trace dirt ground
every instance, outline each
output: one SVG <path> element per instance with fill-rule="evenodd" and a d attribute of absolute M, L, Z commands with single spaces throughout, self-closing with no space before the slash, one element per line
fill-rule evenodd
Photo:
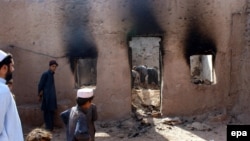
<path fill-rule="evenodd" d="M 160 104 L 155 104 L 151 102 L 147 104 L 147 99 L 140 97 L 141 92 L 145 97 L 144 91 L 135 90 L 132 96 L 133 106 L 131 116 L 126 118 L 114 121 L 101 121 L 99 120 L 95 122 L 96 130 L 95 141 L 226 141 L 227 133 L 227 124 L 237 123 L 237 120 L 228 114 L 227 114 L 226 110 L 217 110 L 199 115 L 195 115 L 187 117 L 165 117 L 158 114 L 157 115 L 159 108 L 156 106 Z M 66 131 L 65 127 L 57 127 L 53 132 L 53 141 L 66 141 Z M 151 101 L 158 101 L 151 99 L 156 99 L 159 94 L 157 90 L 151 92 L 156 95 L 151 96 L 149 93 L 147 97 L 150 97 Z M 25 137 L 30 130 L 35 127 L 24 127 Z"/>
<path fill-rule="evenodd" d="M 118 121 L 97 121 L 96 126 L 97 130 L 95 140 L 98 141 L 153 141 L 212 141 L 226 141 L 226 124 L 224 121 L 208 122 L 208 120 L 200 122 L 197 121 L 200 119 L 196 118 L 195 120 L 188 121 L 187 119 L 173 118 L 150 118 L 152 117 L 145 118 L 140 121 L 136 120 L 131 117 L 131 118 Z M 65 128 L 56 128 L 53 132 L 53 141 L 65 141 L 66 139 L 65 132 Z M 26 128 L 24 130 L 25 136 L 32 128 Z"/>

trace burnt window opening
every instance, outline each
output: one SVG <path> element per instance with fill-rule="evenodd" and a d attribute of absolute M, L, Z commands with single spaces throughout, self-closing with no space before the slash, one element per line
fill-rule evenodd
<path fill-rule="evenodd" d="M 162 60 L 161 43 L 162 37 L 142 37 L 136 36 L 138 37 L 132 37 L 129 42 L 129 56 L 131 68 L 131 79 L 132 111 L 134 112 L 138 112 L 141 114 L 145 114 L 150 115 L 157 114 L 161 115 L 161 80 L 162 74 L 161 76 Z"/>
<path fill-rule="evenodd" d="M 191 82 L 195 84 L 200 84 L 211 85 L 216 84 L 216 79 L 215 70 L 214 65 L 215 67 L 215 60 L 217 52 L 216 43 L 213 36 L 210 35 L 209 32 L 204 32 L 204 30 L 199 23 L 193 22 L 187 31 L 187 34 L 185 42 L 185 56 L 187 63 L 188 64 L 190 68 Z"/>
<path fill-rule="evenodd" d="M 75 88 L 78 89 L 87 86 L 95 86 L 96 84 L 97 71 L 96 70 L 97 59 L 77 59 L 75 63 L 75 74 L 74 72 L 75 78 Z"/>
<path fill-rule="evenodd" d="M 213 65 L 213 55 L 209 54 L 210 55 L 194 55 L 190 56 L 190 64 L 191 78 L 191 82 L 195 84 L 202 84 L 211 85 L 216 84 L 216 78 L 215 71 Z"/>

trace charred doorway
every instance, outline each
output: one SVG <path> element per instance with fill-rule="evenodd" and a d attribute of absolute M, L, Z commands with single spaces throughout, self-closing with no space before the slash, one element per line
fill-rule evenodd
<path fill-rule="evenodd" d="M 129 43 L 131 71 L 131 87 L 132 103 L 131 101 L 132 107 L 132 111 L 140 115 L 145 116 L 152 116 L 156 117 L 161 115 L 161 74 L 162 58 L 160 42 L 162 41 L 161 37 L 132 37 Z"/>

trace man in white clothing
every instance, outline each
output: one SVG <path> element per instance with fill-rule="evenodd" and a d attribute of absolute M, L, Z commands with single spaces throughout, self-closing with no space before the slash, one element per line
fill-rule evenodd
<path fill-rule="evenodd" d="M 21 123 L 17 109 L 15 101 L 6 83 L 7 80 L 11 79 L 12 75 L 12 73 L 14 70 L 14 61 L 12 57 L 12 55 L 8 54 L 1 50 L 0 51 L 0 102 L 1 106 L 0 111 L 0 141 L 22 141 L 24 140 Z"/>

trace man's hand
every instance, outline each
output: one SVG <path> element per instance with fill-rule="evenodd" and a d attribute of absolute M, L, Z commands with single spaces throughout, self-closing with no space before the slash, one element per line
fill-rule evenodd
<path fill-rule="evenodd" d="M 38 95 L 38 101 L 41 102 L 42 100 L 43 95 L 43 91 L 41 91 Z"/>
<path fill-rule="evenodd" d="M 38 101 L 41 102 L 42 100 L 42 96 L 38 96 Z"/>

